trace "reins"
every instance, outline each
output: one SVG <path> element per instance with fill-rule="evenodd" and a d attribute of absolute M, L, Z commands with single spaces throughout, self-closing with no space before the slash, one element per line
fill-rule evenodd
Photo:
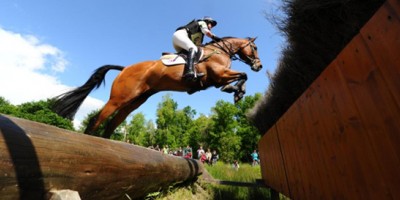
<path fill-rule="evenodd" d="M 257 58 L 252 58 L 246 55 L 245 55 L 248 59 L 248 61 L 242 59 L 236 55 L 239 50 L 243 49 L 252 44 L 250 40 L 245 46 L 241 47 L 240 46 L 237 50 L 233 50 L 232 45 L 231 43 L 226 41 L 223 39 L 221 39 L 222 45 L 218 42 L 217 42 L 210 44 L 220 49 L 224 52 L 229 56 L 231 60 L 238 60 L 249 65 L 251 65 L 255 62 Z M 252 53 L 253 57 L 255 55 L 254 52 L 255 50 L 253 46 L 251 46 Z M 230 46 L 227 45 L 226 42 L 230 44 Z"/>

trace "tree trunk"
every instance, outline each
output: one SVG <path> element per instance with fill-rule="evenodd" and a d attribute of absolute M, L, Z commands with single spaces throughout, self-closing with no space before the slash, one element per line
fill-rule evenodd
<path fill-rule="evenodd" d="M 77 191 L 82 199 L 129 199 L 139 198 L 173 184 L 192 180 L 202 173 L 203 167 L 198 161 L 169 155 L 165 155 L 160 152 L 122 142 L 114 141 L 72 132 L 36 122 L 0 115 L 0 196 L 4 199 L 49 199 L 51 195 L 51 190 L 70 190 Z"/>

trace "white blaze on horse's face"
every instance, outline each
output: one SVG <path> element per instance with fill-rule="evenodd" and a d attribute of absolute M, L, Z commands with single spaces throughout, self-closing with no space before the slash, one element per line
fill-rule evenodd
<path fill-rule="evenodd" d="M 241 58 L 243 60 L 250 66 L 252 70 L 257 72 L 258 71 L 262 69 L 262 64 L 259 58 L 258 54 L 257 47 L 254 43 L 254 42 L 256 38 L 251 38 L 250 40 L 249 38 L 249 43 L 244 46 L 244 48 L 242 48 L 242 53 L 239 55 Z"/>

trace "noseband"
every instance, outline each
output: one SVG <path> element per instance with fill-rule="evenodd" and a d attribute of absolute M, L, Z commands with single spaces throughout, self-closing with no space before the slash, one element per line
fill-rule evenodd
<path fill-rule="evenodd" d="M 252 57 L 248 56 L 249 55 L 244 55 L 247 59 L 248 60 L 244 60 L 235 56 L 236 58 L 237 59 L 238 59 L 243 62 L 251 66 L 252 66 L 256 63 L 259 58 L 255 57 L 255 51 L 257 50 L 255 46 L 254 47 L 253 42 L 249 41 L 246 45 L 240 48 L 239 48 L 237 52 L 240 50 L 241 50 L 247 47 L 248 46 L 250 46 L 252 54 Z"/>

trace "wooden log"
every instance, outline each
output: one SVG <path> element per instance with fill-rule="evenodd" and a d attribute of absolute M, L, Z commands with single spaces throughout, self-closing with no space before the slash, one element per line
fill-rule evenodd
<path fill-rule="evenodd" d="M 51 190 L 68 190 L 77 191 L 82 199 L 122 199 L 128 196 L 132 199 L 144 197 L 149 193 L 157 191 L 170 185 L 196 179 L 204 171 L 201 163 L 195 160 L 163 154 L 157 151 L 122 142 L 114 141 L 78 133 L 35 122 L 3 115 L 0 115 L 0 193 L 1 199 L 49 199 L 51 195 Z"/>

